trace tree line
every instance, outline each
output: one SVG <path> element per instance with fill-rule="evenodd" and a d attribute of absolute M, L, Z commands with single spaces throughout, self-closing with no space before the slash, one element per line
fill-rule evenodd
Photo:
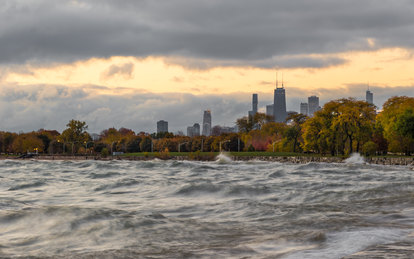
<path fill-rule="evenodd" d="M 110 128 L 102 131 L 97 139 L 93 139 L 87 131 L 88 127 L 84 121 L 70 120 L 62 134 L 55 130 L 40 130 L 27 133 L 0 132 L 0 152 L 7 154 L 23 154 L 29 152 L 34 152 L 52 154 L 108 154 L 114 152 L 132 153 L 137 152 L 192 152 L 201 151 L 205 152 L 230 151 L 258 151 L 279 152 L 312 153 L 327 155 L 346 155 L 356 151 L 368 155 L 394 153 L 401 153 L 410 156 L 414 151 L 414 98 L 403 96 L 389 98 L 383 106 L 383 110 L 377 114 L 375 106 L 366 102 L 350 98 L 334 100 L 327 103 L 311 117 L 295 113 L 289 115 L 285 123 L 272 122 L 272 117 L 259 113 L 251 117 L 245 117 L 238 119 L 236 123 L 239 129 L 239 133 L 216 134 L 212 136 L 203 136 L 189 137 L 168 133 L 150 134 L 142 132 L 136 133 L 132 129 L 122 128 L 118 129 Z"/>
<path fill-rule="evenodd" d="M 414 98 L 403 96 L 389 98 L 383 106 L 383 110 L 377 113 L 374 105 L 366 102 L 349 98 L 334 100 L 327 103 L 311 117 L 295 113 L 289 115 L 285 123 L 278 123 L 272 122 L 263 114 L 259 114 L 252 118 L 245 117 L 238 120 L 237 123 L 242 134 L 242 138 L 246 146 L 256 150 L 315 153 L 327 155 L 345 155 L 355 152 L 363 153 L 367 155 L 394 153 L 409 155 L 414 152 Z"/>

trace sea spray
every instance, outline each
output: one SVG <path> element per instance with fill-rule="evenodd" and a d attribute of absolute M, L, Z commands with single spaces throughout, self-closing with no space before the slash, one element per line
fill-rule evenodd
<path fill-rule="evenodd" d="M 220 163 L 221 164 L 227 164 L 232 162 L 233 161 L 226 153 L 222 152 L 216 157 L 216 162 Z"/>
<path fill-rule="evenodd" d="M 344 162 L 348 164 L 364 164 L 366 163 L 363 157 L 358 153 L 352 153 L 350 157 L 345 160 Z"/>

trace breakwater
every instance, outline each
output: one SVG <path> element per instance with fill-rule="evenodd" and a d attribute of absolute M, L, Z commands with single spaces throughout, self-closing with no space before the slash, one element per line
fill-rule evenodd
<path fill-rule="evenodd" d="M 311 163 L 342 163 L 349 158 L 339 157 L 307 156 L 234 156 L 228 155 L 228 158 L 234 161 L 264 161 L 286 163 L 302 164 Z M 75 156 L 53 155 L 38 155 L 29 159 L 48 160 L 119 160 L 140 161 L 153 160 L 161 157 L 153 156 L 110 156 L 106 157 L 96 156 Z M 383 165 L 395 165 L 414 166 L 414 156 L 410 157 L 365 157 L 358 162 L 363 163 Z M 190 160 L 209 161 L 217 159 L 215 157 L 211 155 L 207 156 L 192 157 L 188 156 L 165 156 L 160 159 L 166 160 L 177 160 L 179 161 Z"/>

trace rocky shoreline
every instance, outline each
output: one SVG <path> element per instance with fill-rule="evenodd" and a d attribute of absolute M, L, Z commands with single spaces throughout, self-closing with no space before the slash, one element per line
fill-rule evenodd
<path fill-rule="evenodd" d="M 106 157 L 96 156 L 74 156 L 52 155 L 37 155 L 39 156 L 27 157 L 28 158 L 22 157 L 21 159 L 53 160 L 117 160 L 140 161 L 151 160 L 156 158 L 166 160 L 177 160 L 181 161 L 185 160 L 212 161 L 216 160 L 216 156 L 201 156 L 197 157 L 183 156 L 170 156 L 166 157 L 148 156 L 110 156 Z M 318 163 L 341 163 L 345 162 L 346 158 L 338 157 L 329 157 L 307 156 L 228 156 L 228 158 L 234 161 L 265 161 L 287 163 L 304 164 L 313 162 Z M 365 157 L 363 158 L 366 163 L 382 165 L 393 165 L 414 166 L 414 156 L 410 157 Z M 2 156 L 0 159 L 18 159 L 20 158 L 14 158 Z"/>

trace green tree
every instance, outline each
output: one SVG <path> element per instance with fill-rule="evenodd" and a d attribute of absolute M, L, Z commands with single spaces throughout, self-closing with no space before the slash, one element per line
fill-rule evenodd
<path fill-rule="evenodd" d="M 152 139 L 148 136 L 144 136 L 146 137 L 143 137 L 140 143 L 140 148 L 141 152 L 151 152 L 152 144 Z"/>
<path fill-rule="evenodd" d="M 289 145 L 289 143 L 291 143 L 293 148 L 292 149 L 293 152 L 296 152 L 299 145 L 299 143 L 302 133 L 302 126 L 304 123 L 308 118 L 306 115 L 300 114 L 292 114 L 287 117 L 286 121 L 291 121 L 290 126 L 289 124 L 288 128 L 285 132 L 285 145 Z"/>
<path fill-rule="evenodd" d="M 81 146 L 85 143 L 91 140 L 90 136 L 86 131 L 88 127 L 85 122 L 76 120 L 71 120 L 67 125 L 67 130 L 66 128 L 58 138 L 60 141 L 64 141 L 67 146 L 67 144 L 71 145 L 71 149 L 73 147 L 72 153 L 75 153 L 79 148 Z"/>
<path fill-rule="evenodd" d="M 414 130 L 413 121 L 414 98 L 410 97 L 403 96 L 399 97 L 390 97 L 383 105 L 383 110 L 378 116 L 378 121 L 381 125 L 384 131 L 384 136 L 387 140 L 389 144 L 389 151 L 396 152 L 402 152 L 409 156 L 414 150 L 414 138 L 413 134 Z"/>
<path fill-rule="evenodd" d="M 242 118 L 237 119 L 236 123 L 238 127 L 240 132 L 247 133 L 254 129 L 261 129 L 265 124 L 270 122 L 272 121 L 272 117 L 267 115 L 263 113 L 256 113 L 253 117 L 249 116 L 246 116 Z"/>
<path fill-rule="evenodd" d="M 130 138 L 128 142 L 127 143 L 127 152 L 131 153 L 134 152 L 140 152 L 140 145 L 142 138 L 139 136 L 135 136 L 131 138 Z"/>
<path fill-rule="evenodd" d="M 30 132 L 32 133 L 27 133 L 19 134 L 14 140 L 12 146 L 14 152 L 16 153 L 37 152 L 35 151 L 40 152 L 40 153 L 44 151 L 44 146 L 43 141 L 39 138 L 35 132 Z"/>
<path fill-rule="evenodd" d="M 375 106 L 364 101 L 358 101 L 352 98 L 336 100 L 326 103 L 321 111 L 316 112 L 313 118 L 309 119 L 304 125 L 304 144 L 303 146 L 305 151 L 311 151 L 323 153 L 330 153 L 333 155 L 336 153 L 351 153 L 355 150 L 358 151 L 363 144 L 371 139 L 373 130 L 375 123 Z"/>

